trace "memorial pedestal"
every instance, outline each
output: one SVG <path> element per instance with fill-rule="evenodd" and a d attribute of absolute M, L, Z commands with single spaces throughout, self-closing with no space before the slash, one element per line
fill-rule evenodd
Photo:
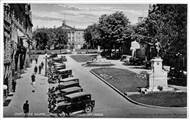
<path fill-rule="evenodd" d="M 147 91 L 169 91 L 173 89 L 169 88 L 168 89 L 167 76 L 167 71 L 163 70 L 162 67 L 162 62 L 163 60 L 159 57 L 157 57 L 151 60 L 151 66 L 152 70 L 149 74 L 148 88 Z"/>

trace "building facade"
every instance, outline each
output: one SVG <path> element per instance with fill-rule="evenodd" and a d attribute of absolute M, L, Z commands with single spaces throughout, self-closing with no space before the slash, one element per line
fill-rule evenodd
<path fill-rule="evenodd" d="M 4 53 L 4 82 L 3 80 L 4 87 L 3 85 L 4 93 L 4 97 L 5 97 L 9 94 L 14 91 L 13 89 L 13 85 L 18 76 L 25 68 L 25 67 L 29 66 L 29 47 L 31 42 L 32 44 L 32 26 L 33 26 L 31 18 L 31 11 L 30 4 L 4 4 Z"/>
<path fill-rule="evenodd" d="M 79 29 L 69 26 L 65 24 L 65 21 L 63 21 L 61 28 L 66 31 L 67 31 L 68 39 L 68 43 L 67 45 L 69 49 L 80 49 L 82 48 L 84 43 L 85 43 L 84 38 L 84 29 Z"/>

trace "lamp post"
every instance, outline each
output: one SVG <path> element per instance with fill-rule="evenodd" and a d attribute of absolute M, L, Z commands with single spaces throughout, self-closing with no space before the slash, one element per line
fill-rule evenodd
<path fill-rule="evenodd" d="M 47 48 L 46 46 L 45 58 L 45 75 L 47 78 Z"/>

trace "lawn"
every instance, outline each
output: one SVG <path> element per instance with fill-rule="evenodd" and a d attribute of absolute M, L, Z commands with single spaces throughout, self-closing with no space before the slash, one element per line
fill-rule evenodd
<path fill-rule="evenodd" d="M 139 75 L 128 70 L 113 68 L 95 68 L 97 69 L 92 69 L 92 71 L 103 78 L 103 79 L 123 93 L 128 92 L 137 92 L 137 87 L 145 87 L 147 86 L 147 82 L 146 80 L 139 77 L 138 77 Z M 183 92 L 154 92 L 156 93 L 141 94 L 137 94 L 127 95 L 133 100 L 142 103 L 150 105 L 162 106 L 167 107 L 186 107 L 187 105 L 187 93 Z"/>
<path fill-rule="evenodd" d="M 124 92 L 128 91 L 126 92 L 135 92 L 137 91 L 137 87 L 146 87 L 147 85 L 147 84 L 146 80 L 140 79 L 142 78 L 137 77 L 137 74 L 128 70 L 123 69 L 111 68 L 99 68 L 95 69 L 92 69 L 93 73 L 94 72 L 103 78 L 108 82 L 118 89 L 119 90 L 124 93 Z"/>
<path fill-rule="evenodd" d="M 129 97 L 135 101 L 146 104 L 153 105 L 168 107 L 186 107 L 187 105 L 187 93 L 181 92 L 160 92 L 158 93 L 141 94 L 137 94 L 131 95 Z"/>
<path fill-rule="evenodd" d="M 97 56 L 95 55 L 71 55 L 70 57 L 76 61 L 79 62 L 85 62 L 90 61 L 95 57 Z"/>

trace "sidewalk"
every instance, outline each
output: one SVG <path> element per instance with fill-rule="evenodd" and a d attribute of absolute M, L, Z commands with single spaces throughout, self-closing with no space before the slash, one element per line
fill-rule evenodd
<path fill-rule="evenodd" d="M 25 101 L 28 100 L 29 102 L 29 108 L 30 114 L 29 113 L 30 118 L 32 116 L 38 117 L 36 116 L 47 116 L 48 114 L 48 100 L 47 102 L 48 96 L 47 97 L 48 84 L 47 79 L 48 78 L 44 77 L 44 69 L 42 70 L 41 74 L 36 74 L 36 81 L 35 88 L 35 92 L 32 92 L 33 88 L 31 84 L 31 76 L 34 71 L 35 64 L 36 65 L 38 66 L 41 62 L 42 60 L 44 63 L 43 56 L 40 56 L 38 59 L 38 65 L 34 60 L 32 64 L 31 63 L 31 67 L 26 69 L 24 74 L 22 74 L 20 79 L 17 79 L 16 90 L 16 91 L 13 96 L 9 97 L 11 98 L 11 101 L 8 106 L 3 107 L 3 112 L 4 117 L 22 117 L 24 116 L 22 107 Z"/>

